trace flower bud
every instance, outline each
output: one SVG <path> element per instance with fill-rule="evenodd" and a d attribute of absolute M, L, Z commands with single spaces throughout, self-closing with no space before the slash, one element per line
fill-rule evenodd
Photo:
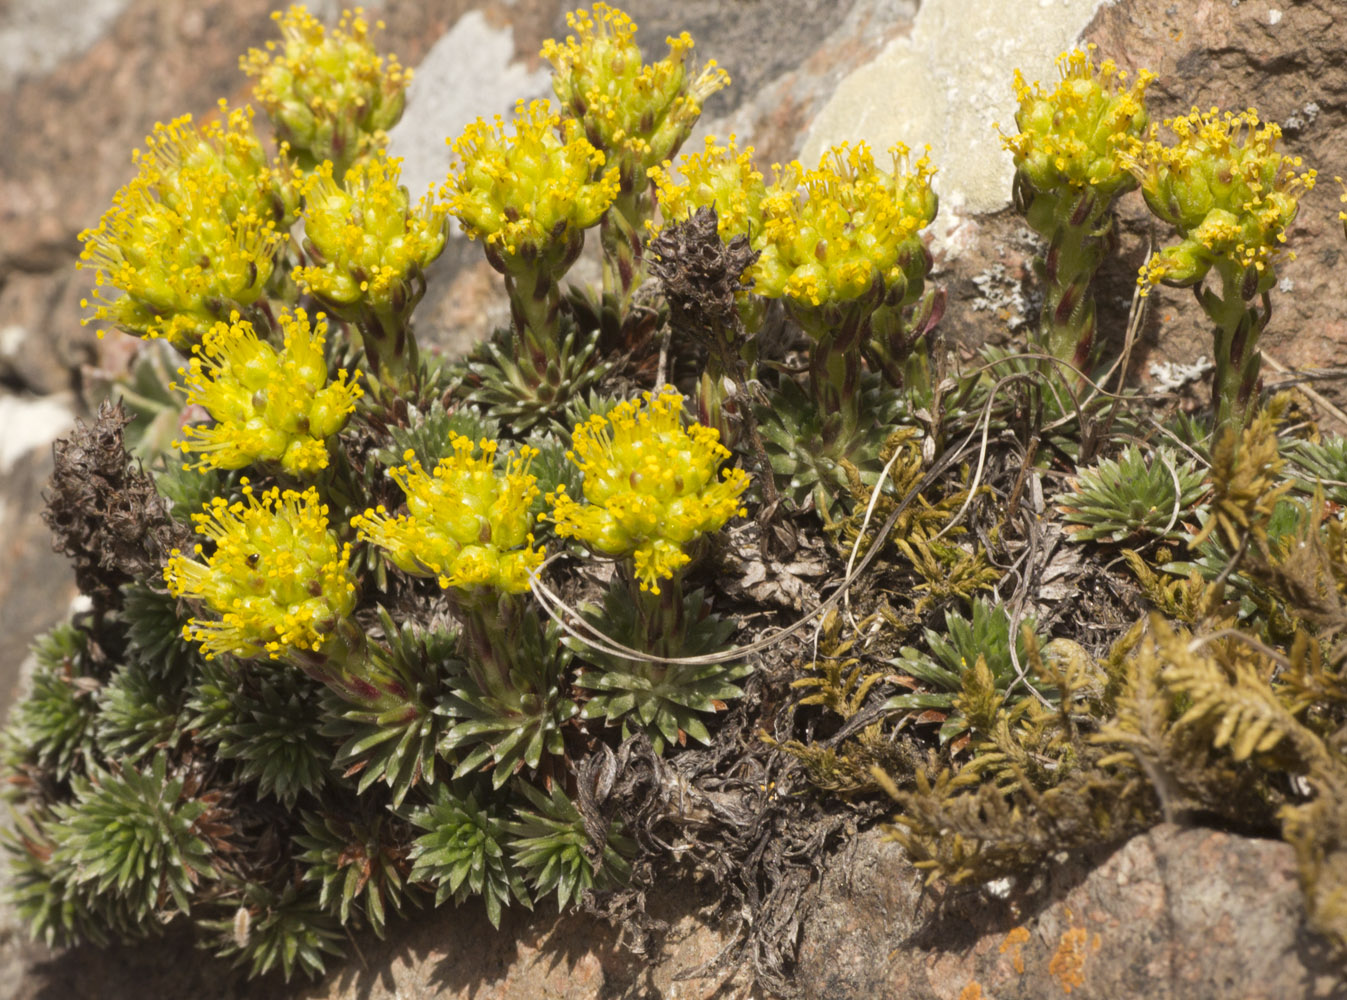
<path fill-rule="evenodd" d="M 442 194 L 449 199 L 449 211 L 458 218 L 471 238 L 482 238 L 508 268 L 513 258 L 529 260 L 541 257 L 558 265 L 567 257 L 577 235 L 598 222 L 618 191 L 617 170 L 610 165 L 599 175 L 606 156 L 585 138 L 574 120 L 563 121 L 551 111 L 548 101 L 518 102 L 511 136 L 507 136 L 503 120 L 498 115 L 493 129 L 479 118 L 452 144 L 459 161 Z"/>
<path fill-rule="evenodd" d="M 835 146 L 825 154 L 816 170 L 805 171 L 798 162 L 780 170 L 762 201 L 763 231 L 760 239 L 762 255 L 754 272 L 757 293 L 772 298 L 786 297 L 805 309 L 833 307 L 874 295 L 877 305 L 889 285 L 908 282 L 903 267 L 925 252 L 918 232 L 933 220 L 939 202 L 929 185 L 933 170 L 924 154 L 908 169 L 909 149 L 900 144 L 893 148 L 894 172 L 877 169 L 867 144 Z"/>
<path fill-rule="evenodd" d="M 1037 192 L 1058 196 L 1073 188 L 1091 187 L 1104 202 L 1137 185 L 1133 177 L 1116 159 L 1116 151 L 1128 138 L 1138 136 L 1149 121 L 1143 94 L 1155 75 L 1143 69 L 1131 87 L 1126 86 L 1127 76 L 1109 59 L 1095 69 L 1090 61 L 1091 44 L 1086 51 L 1076 50 L 1059 56 L 1057 63 L 1062 79 L 1057 89 L 1049 93 L 1036 82 L 1031 88 L 1018 70 L 1014 77 L 1019 107 L 1015 118 L 1019 133 L 1002 137 L 1003 145 L 1013 153 L 1018 176 Z"/>
<path fill-rule="evenodd" d="M 222 101 L 219 118 L 195 128 L 189 115 L 155 127 L 143 151 L 135 151 L 140 174 L 118 192 L 97 227 L 79 234 L 84 246 L 78 267 L 90 262 L 97 272 L 92 320 L 109 321 L 123 330 L 148 338 L 164 337 L 185 353 L 233 310 L 249 306 L 261 296 L 293 220 L 298 197 L 289 174 L 271 166 L 253 130 L 251 108 L 230 110 Z M 119 298 L 104 298 L 104 285 L 123 291 Z"/>
<path fill-rule="evenodd" d="M 294 280 L 307 292 L 312 293 L 340 317 L 357 322 L 367 309 L 404 318 L 421 298 L 420 274 L 444 250 L 448 207 L 433 202 L 428 193 L 413 209 L 407 190 L 399 184 L 400 160 L 379 153 L 352 165 L 339 185 L 330 163 L 324 163 L 302 181 L 306 204 L 302 213 L 306 245 L 315 264 L 294 269 Z"/>
<path fill-rule="evenodd" d="M 405 456 L 409 464 L 389 471 L 406 496 L 408 514 L 390 517 L 384 509 L 371 509 L 351 520 L 360 537 L 382 548 L 394 564 L 412 575 L 436 577 L 441 587 L 465 590 L 489 588 L 509 595 L 529 590 L 529 575 L 543 562 L 544 550 L 534 548 L 530 509 L 539 492 L 529 466 L 537 451 L 526 446 L 506 456 L 504 472 L 496 470 L 497 443 L 481 440 L 479 455 L 472 441 L 461 435 L 452 435 L 453 453 L 428 474 L 410 452 Z"/>
<path fill-rule="evenodd" d="M 625 13 L 604 3 L 595 3 L 591 12 L 581 9 L 567 14 L 567 24 L 576 34 L 567 37 L 564 44 L 549 38 L 540 53 L 554 68 L 553 89 L 562 106 L 581 123 L 589 139 L 609 157 L 609 163 L 619 169 L 624 190 L 644 190 L 649 169 L 676 154 L 700 116 L 703 100 L 729 84 L 729 76 L 712 61 L 694 78 L 688 78 L 687 56 L 695 44 L 687 32 L 666 39 L 670 53 L 656 64 L 645 64 L 634 36 L 637 27 Z"/>
<path fill-rule="evenodd" d="M 1299 171 L 1301 160 L 1277 151 L 1281 131 L 1275 123 L 1261 124 L 1253 109 L 1236 114 L 1194 110 L 1188 115 L 1164 122 L 1177 139 L 1172 147 L 1160 143 L 1155 125 L 1144 143 L 1134 138 L 1119 158 L 1138 179 L 1148 204 L 1159 216 L 1174 225 L 1187 245 L 1146 266 L 1138 280 L 1143 285 L 1159 282 L 1193 284 L 1207 271 L 1194 265 L 1198 258 L 1206 257 L 1206 267 L 1221 259 L 1241 267 L 1270 272 L 1285 240 L 1285 232 L 1297 214 L 1300 196 L 1315 185 L 1315 170 Z"/>

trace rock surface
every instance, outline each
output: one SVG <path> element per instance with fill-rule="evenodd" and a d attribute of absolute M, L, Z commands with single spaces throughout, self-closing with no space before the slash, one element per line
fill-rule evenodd
<path fill-rule="evenodd" d="M 1305 929 L 1292 849 L 1285 844 L 1205 830 L 1160 826 L 1108 853 L 1058 864 L 1042 874 L 1041 884 L 1002 893 L 922 890 L 920 876 L 905 862 L 901 850 L 870 833 L 858 838 L 851 856 L 838 857 L 820 889 L 820 902 L 805 926 L 797 978 L 802 995 L 840 1000 L 1027 1000 L 1068 994 L 1081 1000 L 1145 997 L 1149 1000 L 1266 1000 L 1347 996 L 1347 989 L 1316 935 Z"/>
<path fill-rule="evenodd" d="M 1320 172 L 1318 186 L 1303 199 L 1295 225 L 1288 232 L 1288 244 L 1296 249 L 1298 259 L 1278 264 L 1279 288 L 1273 296 L 1273 317 L 1260 342 L 1264 352 L 1264 378 L 1269 384 L 1281 377 L 1276 368 L 1306 369 L 1339 366 L 1343 344 L 1347 342 L 1347 316 L 1340 307 L 1347 289 L 1347 271 L 1341 256 L 1347 248 L 1338 214 L 1340 189 L 1332 178 L 1347 171 L 1347 69 L 1341 62 L 1347 27 L 1337 0 L 1284 3 L 1259 0 L 1232 3 L 1227 0 L 1130 0 L 1103 8 L 1085 36 L 1125 66 L 1147 66 L 1160 77 L 1147 94 L 1155 119 L 1186 113 L 1193 107 L 1257 108 L 1263 119 L 1281 124 L 1286 149 Z M 1147 361 L 1166 359 L 1189 362 L 1211 351 L 1210 336 L 1190 292 L 1161 288 L 1153 296 L 1136 361 L 1144 378 Z M 1129 263 L 1141 264 L 1152 225 L 1139 198 L 1132 195 L 1123 206 L 1123 255 Z M 1347 397 L 1341 379 L 1314 385 L 1340 406 Z M 1115 300 L 1131 295 L 1129 272 L 1116 275 Z"/>
<path fill-rule="evenodd" d="M 1007 161 L 989 124 L 1011 121 L 1011 69 L 1050 80 L 1053 55 L 1079 35 L 1128 68 L 1149 67 L 1161 75 L 1150 94 L 1157 118 L 1198 106 L 1257 107 L 1324 178 L 1347 171 L 1341 151 L 1347 147 L 1347 28 L 1338 0 L 1069 0 L 1016 3 L 1010 33 L 987 29 L 987 9 L 1003 23 L 1005 4 L 949 0 L 634 0 L 626 4 L 654 56 L 664 34 L 685 29 L 733 74 L 735 86 L 711 100 L 700 134 L 736 132 L 770 165 L 845 137 L 934 145 L 944 206 L 933 249 L 951 300 L 944 331 L 959 344 L 1019 339 L 1034 317 L 1033 238 L 1008 208 Z M 27 639 L 63 615 L 73 593 L 68 567 L 52 554 L 37 512 L 51 438 L 69 425 L 71 393 L 85 390 L 93 367 L 123 365 L 129 342 L 113 336 L 100 343 L 77 320 L 87 276 L 74 270 L 80 230 L 92 224 L 131 173 L 130 151 L 159 119 L 210 112 L 218 98 L 247 99 L 237 55 L 270 36 L 272 0 L 83 0 L 54 21 L 42 0 L 0 0 L 0 335 L 0 709 L 12 700 Z M 835 859 L 802 937 L 797 979 L 802 996 L 923 998 L 1102 997 L 1325 997 L 1345 994 L 1304 920 L 1286 846 L 1203 831 L 1162 828 L 1104 855 L 1055 868 L 1031 894 L 974 897 L 924 892 L 897 850 L 869 832 Z M 702 888 L 677 884 L 656 895 L 651 906 L 676 927 L 662 954 L 646 961 L 623 951 L 612 928 L 582 917 L 512 915 L 496 934 L 473 907 L 429 915 L 394 927 L 387 943 L 363 940 L 346 972 L 309 989 L 256 983 L 193 952 L 187 940 L 53 955 L 24 943 L 12 913 L 0 912 L 0 996 L 31 998 L 175 996 L 357 998 L 705 997 L 731 995 L 743 981 L 674 978 L 714 957 L 726 939 L 698 914 Z M 508 112 L 515 99 L 547 92 L 537 53 L 544 38 L 565 32 L 562 0 L 393 0 L 365 5 L 388 23 L 382 43 L 420 71 L 407 116 L 394 138 L 415 190 L 440 179 L 448 162 L 444 140 L 475 115 Z M 1274 366 L 1331 367 L 1347 342 L 1338 188 L 1325 182 L 1304 201 L 1266 343 Z M 505 319 L 501 289 L 475 246 L 458 237 L 438 265 L 418 318 L 426 341 L 458 352 Z M 1188 293 L 1154 294 L 1133 360 L 1144 382 L 1150 360 L 1192 361 L 1208 350 L 1208 335 Z M 1124 203 L 1120 258 L 1109 264 L 1100 298 L 1101 330 L 1121 330 L 1151 227 L 1135 195 Z M 1345 398 L 1332 382 L 1316 384 L 1331 401 Z M 328 0 L 310 6 L 329 17 L 341 4 Z"/>

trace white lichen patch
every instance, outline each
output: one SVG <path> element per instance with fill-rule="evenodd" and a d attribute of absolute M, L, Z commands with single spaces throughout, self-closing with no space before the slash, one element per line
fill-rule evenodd
<path fill-rule="evenodd" d="M 0 359 L 7 359 L 17 357 L 20 348 L 27 337 L 28 332 L 25 327 L 15 324 L 10 324 L 0 328 Z"/>
<path fill-rule="evenodd" d="M 1317 102 L 1310 101 L 1287 117 L 1282 123 L 1283 130 L 1289 132 L 1299 131 L 1312 124 L 1317 118 L 1321 110 Z"/>
<path fill-rule="evenodd" d="M 1157 390 L 1164 392 L 1177 392 L 1189 385 L 1204 380 L 1214 368 L 1214 364 L 1202 355 L 1195 362 L 1188 364 L 1170 361 L 1164 362 L 1151 362 L 1148 367 L 1148 372 Z"/>
<path fill-rule="evenodd" d="M 1009 274 L 1003 264 L 997 263 L 971 279 L 979 294 L 967 303 L 973 311 L 994 313 L 1013 330 L 1028 322 L 1029 305 L 1025 298 L 1021 283 Z"/>

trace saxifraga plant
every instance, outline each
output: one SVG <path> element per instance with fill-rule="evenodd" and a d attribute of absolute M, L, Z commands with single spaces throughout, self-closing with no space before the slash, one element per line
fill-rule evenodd
<path fill-rule="evenodd" d="M 684 596 L 682 580 L 696 545 L 735 515 L 744 515 L 739 498 L 748 487 L 749 475 L 737 467 L 716 473 L 729 452 L 718 443 L 716 431 L 698 424 L 683 427 L 681 394 L 666 386 L 658 395 L 646 393 L 641 401 L 626 402 L 574 429 L 570 458 L 583 472 L 583 503 L 571 497 L 562 483 L 547 499 L 553 508 L 550 518 L 559 537 L 576 539 L 595 554 L 622 559 L 618 577 L 600 609 L 589 611 L 591 622 L 603 624 L 603 632 L 632 649 L 653 654 L 654 660 L 629 659 L 598 651 L 588 653 L 598 668 L 581 673 L 578 683 L 592 692 L 583 716 L 622 722 L 624 735 L 630 728 L 645 728 L 658 752 L 668 743 L 683 743 L 688 736 L 706 744 L 710 735 L 698 715 L 716 710 L 743 692 L 733 683 L 749 671 L 743 664 L 660 662 L 710 652 L 724 643 L 733 627 L 708 616 L 700 592 Z"/>
<path fill-rule="evenodd" d="M 1140 134 L 1149 122 L 1143 94 L 1155 75 L 1143 69 L 1129 88 L 1126 75 L 1109 59 L 1096 68 L 1091 63 L 1092 44 L 1087 51 L 1075 50 L 1057 58 L 1062 82 L 1050 93 L 1037 83 L 1030 87 L 1017 70 L 1014 86 L 1019 106 L 1014 117 L 1020 132 L 1002 138 L 1003 145 L 1015 154 L 1014 203 L 1031 227 L 1049 242 L 1043 257 L 1034 263 L 1045 292 L 1038 334 L 1043 350 L 1081 372 L 1081 377 L 1060 373 L 1063 383 L 1080 388 L 1092 365 L 1096 348 L 1096 314 L 1091 282 L 1113 243 L 1113 205 L 1122 194 L 1137 187 L 1137 180 L 1116 160 L 1122 144 Z"/>
<path fill-rule="evenodd" d="M 618 195 L 618 171 L 585 136 L 579 123 L 554 113 L 547 101 L 519 102 L 510 135 L 499 117 L 493 128 L 478 118 L 453 145 L 459 162 L 445 190 L 451 211 L 471 237 L 482 241 L 489 264 L 504 276 L 513 322 L 513 337 L 469 370 L 481 381 L 476 398 L 491 414 L 527 426 L 584 389 L 593 376 L 585 377 L 596 361 L 590 344 L 577 345 L 575 330 L 563 332 L 561 280 L 583 250 L 584 231 L 598 223 Z"/>
<path fill-rule="evenodd" d="M 620 320 L 629 312 L 632 295 L 644 279 L 644 251 L 646 228 L 654 214 L 652 170 L 676 154 L 700 117 L 702 102 L 731 83 L 728 74 L 712 60 L 695 75 L 690 72 L 688 56 L 695 42 L 687 32 L 667 39 L 670 54 L 655 64 L 645 64 L 635 38 L 637 27 L 625 13 L 605 3 L 594 3 L 592 13 L 581 9 L 567 15 L 567 25 L 575 32 L 562 43 L 549 39 L 540 53 L 555 68 L 552 84 L 557 98 L 604 157 L 606 165 L 616 168 L 617 191 L 599 226 L 604 259 L 603 292 Z"/>
<path fill-rule="evenodd" d="M 1189 461 L 1180 461 L 1170 449 L 1157 448 L 1148 460 L 1136 446 L 1130 445 L 1117 459 L 1103 459 L 1091 468 L 1079 470 L 1071 491 L 1056 498 L 1073 540 L 1123 543 L 1134 536 L 1147 535 L 1173 540 L 1181 538 L 1180 523 L 1206 491 L 1205 476 Z"/>
<path fill-rule="evenodd" d="M 1157 284 L 1191 288 L 1214 327 L 1213 401 L 1218 427 L 1243 425 L 1251 418 L 1257 399 L 1261 358 L 1257 342 L 1271 315 L 1270 293 L 1277 281 L 1276 265 L 1303 194 L 1314 187 L 1316 170 L 1300 170 L 1301 159 L 1278 151 L 1281 129 L 1274 123 L 1261 123 L 1254 109 L 1236 113 L 1194 110 L 1189 114 L 1164 121 L 1177 140 L 1172 146 L 1161 143 L 1157 126 L 1152 125 L 1145 141 L 1132 137 L 1121 159 L 1137 178 L 1150 210 L 1177 230 L 1181 242 L 1154 253 L 1137 279 L 1144 289 Z M 1214 271 L 1220 290 L 1205 287 L 1205 279 Z"/>
<path fill-rule="evenodd" d="M 123 415 L 110 408 L 60 446 L 48 517 L 94 606 L 39 644 L 31 694 L 13 712 L 2 746 L 17 821 L 2 841 L 12 857 L 11 897 L 34 934 L 56 944 L 143 937 L 176 920 L 205 930 L 207 947 L 258 974 L 320 975 L 346 933 L 417 905 L 482 898 L 490 922 L 550 895 L 563 907 L 645 875 L 663 835 L 591 782 L 598 755 L 684 757 L 687 774 L 761 752 L 748 734 L 799 713 L 809 731 L 769 737 L 818 788 L 854 797 L 890 784 L 903 804 L 900 836 L 922 868 L 959 881 L 1008 873 L 1057 849 L 1118 836 L 1156 816 L 1150 779 L 1171 771 L 1199 807 L 1235 812 L 1220 753 L 1254 777 L 1239 805 L 1276 814 L 1298 855 L 1315 925 L 1347 941 L 1334 895 L 1343 781 L 1333 732 L 1342 717 L 1343 531 L 1319 495 L 1287 500 L 1269 413 L 1238 438 L 1229 430 L 1252 409 L 1256 351 L 1277 246 L 1312 180 L 1251 117 L 1176 119 L 1177 147 L 1142 140 L 1144 74 L 1128 89 L 1108 64 L 1069 54 L 1057 92 L 1018 85 L 1017 200 L 1048 240 L 1043 347 L 1085 370 L 1097 332 L 1089 283 L 1108 247 L 1113 201 L 1135 182 L 1185 241 L 1155 257 L 1143 280 L 1197 285 L 1214 269 L 1225 294 L 1200 294 L 1218 327 L 1220 433 L 1200 449 L 1214 467 L 1186 581 L 1170 551 L 1206 484 L 1188 463 L 1131 450 L 1079 473 L 1077 488 L 1032 513 L 1080 525 L 1076 538 L 1116 544 L 1168 530 L 1154 558 L 1123 552 L 1146 597 L 1169 618 L 1126 634 L 1102 660 L 1060 633 L 1072 624 L 1034 607 L 1045 634 L 1014 629 L 1004 607 L 972 595 L 1019 585 L 1040 568 L 1016 550 L 1025 505 L 1041 504 L 1038 475 L 1009 484 L 1003 442 L 989 433 L 985 465 L 932 460 L 973 411 L 933 337 L 945 305 L 922 236 L 937 212 L 930 162 L 897 146 L 885 170 L 862 141 L 833 146 L 813 171 L 792 163 L 766 179 L 734 139 L 672 162 L 724 72 L 689 68 L 690 37 L 672 37 L 665 59 L 645 64 L 623 12 L 599 3 L 569 18 L 576 36 L 544 46 L 560 106 L 521 105 L 513 124 L 470 125 L 445 188 L 414 203 L 384 147 L 410 73 L 374 50 L 358 11 L 329 31 L 299 7 L 279 16 L 282 42 L 243 60 L 279 139 L 270 157 L 246 107 L 156 127 L 134 177 L 83 243 L 98 276 L 89 319 L 168 344 L 152 365 L 154 430 L 127 454 Z M 792 704 L 782 675 L 728 645 L 749 614 L 720 570 L 731 559 L 790 577 L 781 549 L 814 551 L 842 579 L 834 549 L 808 536 L 820 519 L 871 568 L 863 618 L 831 613 Z M 419 351 L 412 319 L 454 214 L 503 276 L 513 324 L 460 366 Z M 668 316 L 669 387 L 611 347 L 615 329 L 631 348 Z M 560 288 L 590 229 L 598 225 L 605 268 L 602 291 Z M 1327 443 L 1287 449 L 1306 493 L 1344 464 Z M 1291 803 L 1276 762 L 1294 752 L 1312 792 Z M 765 501 L 758 523 L 716 537 L 756 502 L 746 471 L 755 458 Z M 1041 379 L 1039 362 L 1010 355 L 1004 368 Z M 786 320 L 788 348 L 763 335 L 769 316 Z M 1093 545 L 1069 553 L 1107 578 Z M 869 496 L 890 455 L 888 495 Z M 771 477 L 798 507 L 776 510 Z M 783 808 L 765 785 L 754 809 Z"/>

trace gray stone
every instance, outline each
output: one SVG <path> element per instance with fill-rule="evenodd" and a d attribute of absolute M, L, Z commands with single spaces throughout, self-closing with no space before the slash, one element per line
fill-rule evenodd
<path fill-rule="evenodd" d="M 68 395 L 26 399 L 0 393 L 0 706 L 7 710 L 22 680 L 21 666 L 32 638 L 62 619 L 76 594 L 71 566 L 53 551 L 50 533 L 40 517 L 42 493 L 52 469 L 51 442 L 73 426 L 72 402 Z"/>
<path fill-rule="evenodd" d="M 1347 996 L 1341 971 L 1325 950 L 1323 941 L 1305 926 L 1292 849 L 1286 844 L 1206 830 L 1161 826 L 1108 852 L 1046 866 L 1039 884 L 997 891 L 922 890 L 922 879 L 896 847 L 871 830 L 835 859 L 819 891 L 819 903 L 805 927 L 796 977 L 801 996 L 838 1000 L 1036 1000 L 1068 994 L 1082 1000 L 1145 997 L 1149 1000 L 1286 1000 Z"/>

